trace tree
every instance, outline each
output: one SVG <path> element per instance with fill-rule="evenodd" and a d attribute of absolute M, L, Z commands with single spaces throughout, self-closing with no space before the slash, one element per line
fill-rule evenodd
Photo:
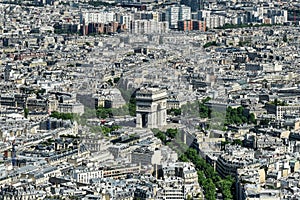
<path fill-rule="evenodd" d="M 60 119 L 60 113 L 56 111 L 52 111 L 54 112 L 51 112 L 50 117 L 51 117 L 55 118 Z"/>
<path fill-rule="evenodd" d="M 174 129 L 170 128 L 171 129 L 167 129 L 166 134 L 167 136 L 173 139 L 174 138 L 175 138 L 178 133 L 178 129 Z"/>
<path fill-rule="evenodd" d="M 234 139 L 236 140 L 232 140 L 234 141 L 230 144 L 235 145 L 243 146 L 243 142 L 239 139 Z"/>
<path fill-rule="evenodd" d="M 286 34 L 284 34 L 283 38 L 283 42 L 286 42 L 284 43 L 288 42 L 288 39 Z"/>
<path fill-rule="evenodd" d="M 206 199 L 211 200 L 215 200 L 216 198 L 216 189 L 215 185 L 212 181 L 211 179 L 205 179 L 203 184 L 204 192 L 205 190 L 205 195 Z"/>
<path fill-rule="evenodd" d="M 108 7 L 114 6 L 117 4 L 115 3 L 109 3 L 101 1 L 97 0 L 99 1 L 88 1 L 88 4 L 91 5 L 95 7 L 103 6 Z"/>
<path fill-rule="evenodd" d="M 56 118 L 58 119 L 69 120 L 73 120 L 74 118 L 74 114 L 72 113 L 60 113 L 56 111 L 52 111 L 54 112 L 51 112 L 50 117 Z"/>
<path fill-rule="evenodd" d="M 175 109 L 174 112 L 175 117 L 176 116 L 181 115 L 181 109 Z"/>
<path fill-rule="evenodd" d="M 180 109 L 172 108 L 170 109 L 168 109 L 167 112 L 168 115 L 175 115 L 176 116 L 181 115 L 181 109 L 179 108 Z"/>
<path fill-rule="evenodd" d="M 97 117 L 100 118 L 105 119 L 112 116 L 112 110 L 109 108 L 105 108 L 102 106 L 98 107 L 98 108 L 96 112 Z"/>
<path fill-rule="evenodd" d="M 111 131 L 115 131 L 121 128 L 121 127 L 117 125 L 113 125 L 112 127 L 111 125 Z"/>
<path fill-rule="evenodd" d="M 204 47 L 202 48 L 207 48 L 211 46 L 217 46 L 217 45 L 216 41 L 210 41 L 212 42 L 208 42 L 202 46 Z"/>
<path fill-rule="evenodd" d="M 203 104 L 208 102 L 212 99 L 210 97 L 206 97 L 206 98 L 202 100 L 202 102 Z"/>
<path fill-rule="evenodd" d="M 111 130 L 109 127 L 103 126 L 102 125 L 101 130 L 104 136 L 105 134 L 107 136 L 109 132 L 110 134 Z"/>
<path fill-rule="evenodd" d="M 117 77 L 113 79 L 113 81 L 115 84 L 119 82 L 120 78 L 121 77 Z"/>
<path fill-rule="evenodd" d="M 200 118 L 209 118 L 211 115 L 211 110 L 207 107 L 209 106 L 204 105 L 204 104 L 203 102 L 199 104 L 199 114 Z"/>
<path fill-rule="evenodd" d="M 210 118 L 211 116 L 212 110 L 206 105 L 205 104 L 212 99 L 209 97 L 207 97 L 200 102 L 202 103 L 199 103 L 199 108 L 200 118 Z"/>
<path fill-rule="evenodd" d="M 185 154 L 181 154 L 178 159 L 179 161 L 184 162 L 188 162 L 189 161 Z"/>
<path fill-rule="evenodd" d="M 204 185 L 203 184 L 205 180 L 206 179 L 204 174 L 203 171 L 197 171 L 198 177 L 198 181 L 200 185 Z"/>
<path fill-rule="evenodd" d="M 192 200 L 193 199 L 189 194 L 187 197 L 187 200 Z"/>
<path fill-rule="evenodd" d="M 244 110 L 245 109 L 241 106 L 236 109 L 238 115 L 242 115 Z"/>
<path fill-rule="evenodd" d="M 256 124 L 257 122 L 256 118 L 255 120 L 255 115 L 252 113 L 250 113 L 248 120 L 250 123 Z"/>
<path fill-rule="evenodd" d="M 28 108 L 24 108 L 24 117 L 27 118 L 28 118 L 29 110 Z"/>
<path fill-rule="evenodd" d="M 276 98 L 275 97 L 274 104 L 276 107 L 279 103 L 278 99 Z"/>
<path fill-rule="evenodd" d="M 188 159 L 194 164 L 197 171 L 198 177 L 198 181 L 201 187 L 203 188 L 205 197 L 207 199 L 213 200 L 216 199 L 216 187 L 222 192 L 224 199 L 233 199 L 233 198 L 232 192 L 235 191 L 231 189 L 234 187 L 234 181 L 231 177 L 227 177 L 223 179 L 215 172 L 212 166 L 205 162 L 205 160 L 200 157 L 195 149 L 191 148 L 190 148 L 185 152 L 185 156 L 181 155 L 179 159 Z"/>
<path fill-rule="evenodd" d="M 263 125 L 261 126 L 265 125 L 269 125 L 270 121 L 269 119 L 262 119 L 259 124 L 259 125 Z"/>
<path fill-rule="evenodd" d="M 256 123 L 255 116 L 253 114 L 248 115 L 248 114 L 244 112 L 244 108 L 240 106 L 241 107 L 236 108 L 228 107 L 226 110 L 226 118 L 224 126 L 225 125 L 235 124 L 239 125 L 245 123 Z"/>
<path fill-rule="evenodd" d="M 110 78 L 107 82 L 109 85 L 113 86 L 113 82 Z"/>
<path fill-rule="evenodd" d="M 129 107 L 128 105 L 129 109 L 129 114 L 132 116 L 136 116 L 136 100 L 135 96 L 131 96 L 129 102 Z"/>
<path fill-rule="evenodd" d="M 274 101 L 271 101 L 270 104 L 277 106 L 287 106 L 288 105 L 286 101 L 281 101 L 276 98 L 275 97 Z"/>
<path fill-rule="evenodd" d="M 159 138 L 164 144 L 166 141 L 166 136 L 162 131 L 158 131 L 155 135 L 155 137 Z"/>

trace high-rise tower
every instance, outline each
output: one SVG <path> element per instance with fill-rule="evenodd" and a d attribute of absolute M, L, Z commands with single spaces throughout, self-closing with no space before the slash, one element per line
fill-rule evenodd
<path fill-rule="evenodd" d="M 191 7 L 191 11 L 193 12 L 197 12 L 198 10 L 202 10 L 204 7 L 204 0 L 181 0 L 181 2 L 180 3 L 187 6 Z"/>

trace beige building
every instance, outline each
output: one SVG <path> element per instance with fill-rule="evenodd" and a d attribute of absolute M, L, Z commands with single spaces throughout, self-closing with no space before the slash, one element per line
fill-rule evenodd
<path fill-rule="evenodd" d="M 153 150 L 155 151 L 148 149 L 150 148 L 141 147 L 132 152 L 131 157 L 133 165 L 134 164 L 140 164 L 143 166 L 151 165 L 156 164 L 161 164 L 162 157 L 161 152 L 161 150 Z"/>
<path fill-rule="evenodd" d="M 58 112 L 65 113 L 73 113 L 80 114 L 80 115 L 84 113 L 84 105 L 80 103 L 60 103 L 58 106 Z"/>

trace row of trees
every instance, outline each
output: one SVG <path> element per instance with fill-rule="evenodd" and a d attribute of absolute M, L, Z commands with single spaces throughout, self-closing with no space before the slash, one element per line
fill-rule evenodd
<path fill-rule="evenodd" d="M 285 101 L 281 101 L 276 98 L 275 97 L 274 101 L 268 102 L 272 105 L 279 106 L 288 106 L 288 103 Z"/>
<path fill-rule="evenodd" d="M 228 107 L 224 112 L 218 110 L 214 110 L 210 108 L 207 104 L 207 102 L 209 102 L 211 98 L 207 97 L 201 101 L 190 104 L 188 104 L 182 107 L 182 111 L 183 115 L 190 115 L 194 117 L 207 118 L 209 119 L 210 124 L 207 124 L 207 127 L 209 127 L 213 129 L 218 129 L 222 130 L 227 128 L 225 126 L 232 124 L 235 124 L 239 125 L 245 123 L 249 123 L 256 124 L 257 122 L 253 113 L 248 114 L 250 113 L 244 111 L 246 110 L 241 106 L 237 108 Z"/>
<path fill-rule="evenodd" d="M 198 180 L 201 187 L 203 188 L 204 192 L 205 198 L 209 200 L 215 200 L 216 198 L 216 187 L 222 193 L 223 197 L 223 199 L 228 200 L 229 200 L 233 199 L 234 179 L 231 177 L 227 177 L 223 179 L 219 176 L 217 172 L 215 172 L 212 166 L 208 164 L 205 160 L 200 157 L 195 149 L 191 148 L 189 148 L 186 152 L 179 157 L 179 160 L 186 162 L 190 161 L 195 165 L 198 175 Z"/>
<path fill-rule="evenodd" d="M 128 115 L 135 116 L 136 114 L 136 102 L 135 98 L 131 98 L 133 99 L 130 99 L 129 103 L 128 103 L 123 106 L 119 108 L 105 108 L 102 106 L 98 107 L 96 110 L 96 116 L 99 118 L 105 119 L 108 118 L 115 116 L 119 116 Z"/>
<path fill-rule="evenodd" d="M 202 46 L 204 47 L 202 48 L 207 48 L 211 46 L 217 46 L 217 45 L 216 41 L 210 41 L 212 42 L 208 42 Z"/>
<path fill-rule="evenodd" d="M 50 117 L 56 118 L 58 119 L 69 120 L 73 120 L 74 118 L 74 114 L 70 113 L 61 113 L 56 111 L 52 111 L 54 112 L 51 112 Z"/>
<path fill-rule="evenodd" d="M 255 116 L 252 112 L 251 114 L 246 113 L 244 107 L 241 106 L 237 108 L 228 107 L 226 110 L 226 117 L 225 124 L 223 125 L 238 124 L 248 123 L 252 123 L 256 124 L 256 121 Z M 202 100 L 199 104 L 199 114 L 200 118 L 212 118 L 213 111 L 212 113 L 212 110 L 206 105 L 205 105 L 210 99 L 208 96 L 206 99 Z M 215 115 L 217 114 L 215 113 L 213 114 Z"/>
<path fill-rule="evenodd" d="M 116 4 L 114 3 L 109 3 L 102 1 L 89 1 L 88 4 L 93 6 L 96 7 L 103 6 L 107 7 L 116 6 Z"/>

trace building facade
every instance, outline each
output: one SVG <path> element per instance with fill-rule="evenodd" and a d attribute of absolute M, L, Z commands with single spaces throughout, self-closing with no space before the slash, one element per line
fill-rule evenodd
<path fill-rule="evenodd" d="M 144 88 L 136 92 L 136 127 L 141 128 L 155 128 L 160 127 L 166 125 L 167 109 L 167 95 L 166 91 L 161 90 L 158 88 L 150 88 L 144 89 Z"/>

